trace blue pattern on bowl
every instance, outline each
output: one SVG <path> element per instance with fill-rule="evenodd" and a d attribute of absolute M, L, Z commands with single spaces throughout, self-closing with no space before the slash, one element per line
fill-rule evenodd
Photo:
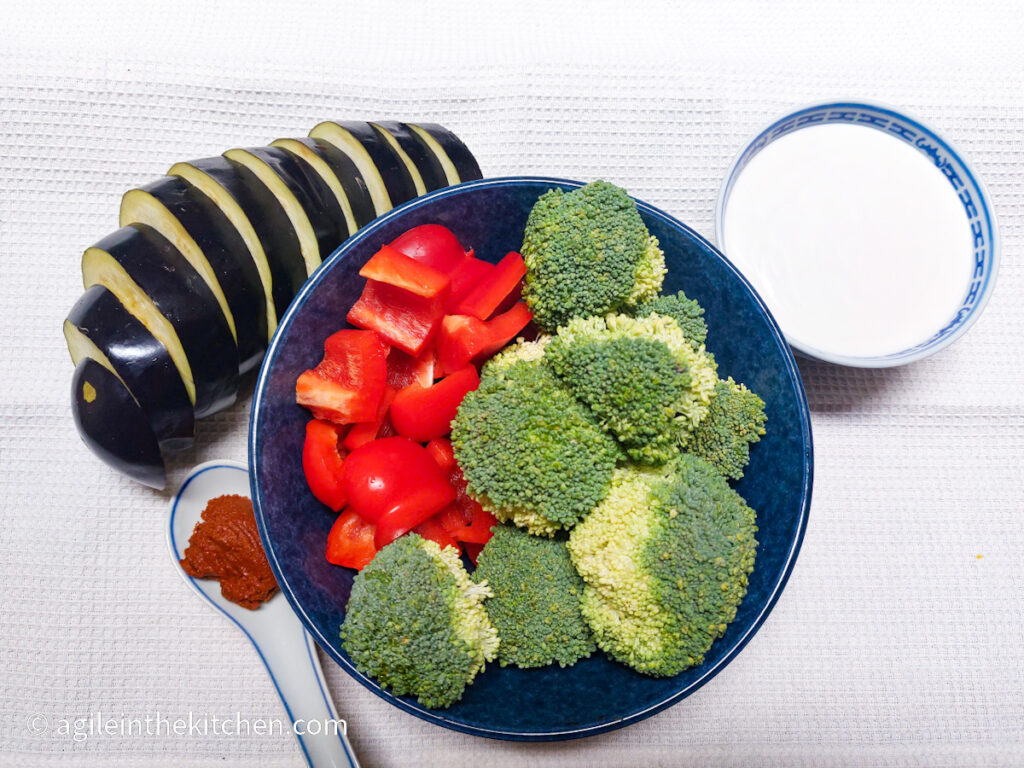
<path fill-rule="evenodd" d="M 950 345 L 966 332 L 979 318 L 994 288 L 1000 257 L 1000 243 L 995 214 L 984 186 L 962 156 L 942 137 L 918 121 L 889 107 L 875 103 L 844 101 L 810 105 L 799 109 L 777 120 L 766 128 L 743 149 L 725 176 L 716 207 L 716 242 L 724 248 L 724 215 L 730 193 L 739 175 L 756 155 L 775 140 L 802 128 L 825 124 L 856 124 L 882 131 L 913 147 L 931 160 L 957 193 L 969 223 L 973 240 L 974 269 L 960 306 L 948 322 L 928 339 L 910 348 L 881 356 L 853 356 L 831 353 L 791 340 L 792 345 L 804 354 L 829 362 L 854 367 L 890 367 L 908 364 L 932 355 Z"/>
<path fill-rule="evenodd" d="M 811 493 L 812 455 L 810 424 L 803 387 L 791 353 L 759 297 L 739 274 L 707 241 L 673 218 L 641 202 L 641 215 L 666 252 L 669 270 L 665 291 L 684 290 L 704 305 L 709 328 L 708 346 L 715 354 L 722 372 L 746 383 L 766 400 L 769 434 L 753 449 L 751 464 L 737 488 L 757 511 L 761 543 L 748 594 L 725 635 L 714 644 L 702 665 L 671 678 L 646 678 L 598 653 L 572 667 L 523 670 L 492 665 L 468 688 L 464 699 L 447 710 L 428 710 L 409 697 L 395 697 L 355 669 L 342 649 L 338 634 L 354 572 L 326 563 L 323 547 L 334 516 L 313 498 L 305 484 L 300 458 L 308 413 L 293 401 L 296 376 L 320 360 L 324 338 L 345 325 L 344 316 L 363 288 L 357 271 L 378 248 L 413 226 L 431 222 L 447 225 L 482 258 L 493 262 L 520 246 L 525 219 L 536 198 L 549 187 L 575 188 L 580 183 L 546 178 L 514 178 L 469 182 L 410 202 L 370 224 L 345 243 L 309 280 L 284 317 L 263 364 L 255 394 L 250 427 L 250 461 L 253 498 L 262 539 L 280 587 L 313 636 L 334 660 L 375 693 L 425 720 L 477 735 L 516 740 L 555 740 L 590 735 L 636 722 L 687 696 L 720 671 L 752 637 L 776 601 L 795 562 L 806 525 Z"/>

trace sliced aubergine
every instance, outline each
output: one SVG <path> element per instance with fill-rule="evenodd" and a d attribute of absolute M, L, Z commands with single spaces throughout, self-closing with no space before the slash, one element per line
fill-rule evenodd
<path fill-rule="evenodd" d="M 338 177 L 331 168 L 315 149 L 297 139 L 276 139 L 270 146 L 286 150 L 297 158 L 302 160 L 317 173 L 322 180 L 331 190 L 344 215 L 347 229 L 347 235 L 351 236 L 358 228 L 347 194 Z"/>
<path fill-rule="evenodd" d="M 449 185 L 440 161 L 412 131 L 406 124 L 395 121 L 381 121 L 370 123 L 392 147 L 409 169 L 417 189 L 417 194 L 421 195 Z"/>
<path fill-rule="evenodd" d="M 230 329 L 237 343 L 240 372 L 244 373 L 255 367 L 261 360 L 267 344 L 267 320 L 265 294 L 258 270 L 242 237 L 217 205 L 201 191 L 179 176 L 168 176 L 126 193 L 121 200 L 120 226 L 137 223 L 151 226 L 173 244 L 207 281 L 223 310 Z"/>
<path fill-rule="evenodd" d="M 263 285 L 267 309 L 267 342 L 276 329 L 278 320 L 308 277 L 298 237 L 286 213 L 277 198 L 259 178 L 245 166 L 222 156 L 218 156 L 174 164 L 169 171 L 169 175 L 181 177 L 200 190 L 215 203 L 234 226 L 246 244 L 256 265 Z"/>
<path fill-rule="evenodd" d="M 100 284 L 87 290 L 72 309 L 64 323 L 64 333 L 73 362 L 77 366 L 83 359 L 90 358 L 107 368 L 122 381 L 144 412 L 161 446 L 170 451 L 182 450 L 191 446 L 194 440 L 195 415 L 183 382 L 166 347 L 136 318 L 128 312 L 114 294 Z"/>
<path fill-rule="evenodd" d="M 324 257 L 330 254 L 348 235 L 345 217 L 333 193 L 320 176 L 305 162 L 278 146 L 228 150 L 223 156 L 248 167 L 274 195 L 285 210 L 299 241 L 308 277 L 318 267 Z"/>
<path fill-rule="evenodd" d="M 72 378 L 71 402 L 73 417 L 80 436 L 93 453 L 112 468 L 143 484 L 162 490 L 166 484 L 166 473 L 157 438 L 143 410 L 119 378 L 100 363 L 90 358 L 85 358 L 77 366 Z"/>
<path fill-rule="evenodd" d="M 327 142 L 346 154 L 355 164 L 365 180 L 378 216 L 416 196 L 415 185 L 406 167 L 391 147 L 368 123 L 353 121 L 338 122 L 326 121 L 315 126 L 309 134 L 312 138 Z"/>
<path fill-rule="evenodd" d="M 452 132 L 440 125 L 432 123 L 411 124 L 407 126 L 440 161 L 450 185 L 482 178 L 482 174 L 478 163 L 464 143 Z"/>
<path fill-rule="evenodd" d="M 225 319 L 212 292 L 199 274 L 178 250 L 156 230 L 145 225 L 137 224 L 121 228 L 86 250 L 81 261 L 85 288 L 102 285 L 112 292 L 130 313 L 140 321 L 168 350 L 194 406 L 197 417 L 201 418 L 231 405 L 237 396 L 239 380 L 237 349 Z"/>
<path fill-rule="evenodd" d="M 366 182 L 358 168 L 349 156 L 328 142 L 318 139 L 305 137 L 293 139 L 280 139 L 272 143 L 272 146 L 280 146 L 298 155 L 294 142 L 302 145 L 314 153 L 325 163 L 342 189 L 347 200 L 357 229 L 367 224 L 376 217 L 374 204 Z"/>

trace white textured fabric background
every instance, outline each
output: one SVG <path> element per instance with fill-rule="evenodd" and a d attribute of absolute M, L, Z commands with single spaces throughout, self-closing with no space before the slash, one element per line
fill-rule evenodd
<path fill-rule="evenodd" d="M 711 236 L 717 186 L 735 152 L 763 123 L 796 104 L 836 96 L 873 97 L 905 108 L 943 131 L 964 151 L 989 187 L 1002 228 L 1003 260 L 996 292 L 981 322 L 953 348 L 918 365 L 887 371 L 856 371 L 802 362 L 813 415 L 816 455 L 814 504 L 805 543 L 790 583 L 770 618 L 744 652 L 704 689 L 663 713 L 626 729 L 579 742 L 521 745 L 477 739 L 428 725 L 388 705 L 325 661 L 335 699 L 364 766 L 625 766 L 1024 765 L 1024 313 L 1024 13 L 1017 2 L 780 2 L 252 3 L 49 3 L 36 0 L 0 10 L 0 596 L 0 762 L 12 765 L 301 765 L 300 753 L 290 737 L 93 737 L 81 742 L 27 732 L 28 716 L 71 717 L 96 713 L 278 717 L 280 703 L 245 638 L 188 593 L 167 562 L 163 523 L 168 496 L 122 480 L 92 457 L 75 436 L 67 402 L 71 368 L 59 329 L 63 316 L 81 291 L 79 261 L 82 249 L 115 227 L 121 192 L 163 173 L 172 162 L 304 133 L 324 117 L 389 117 L 442 122 L 464 137 L 488 176 L 524 173 L 611 179 Z M 172 489 L 190 465 L 213 457 L 244 460 L 248 396 L 232 409 L 201 423 L 198 449 L 173 461 Z"/>

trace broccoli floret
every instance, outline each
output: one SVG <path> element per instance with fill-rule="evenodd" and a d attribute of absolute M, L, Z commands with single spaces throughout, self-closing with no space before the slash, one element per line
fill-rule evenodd
<path fill-rule="evenodd" d="M 689 441 L 691 431 L 707 414 L 717 379 L 716 364 L 703 348 L 693 349 L 673 318 L 655 314 L 640 318 L 618 315 L 574 319 L 561 329 L 547 346 L 545 359 L 571 392 L 590 408 L 598 423 L 617 438 L 628 456 L 635 461 L 655 464 L 667 462 Z"/>
<path fill-rule="evenodd" d="M 755 513 L 718 473 L 704 461 L 689 454 L 659 469 L 620 468 L 605 499 L 570 535 L 568 547 L 574 564 L 586 583 L 581 607 L 599 647 L 616 659 L 652 676 L 670 676 L 701 663 L 712 642 L 723 634 L 744 596 L 757 551 Z"/>
<path fill-rule="evenodd" d="M 442 549 L 435 543 L 411 533 L 387 545 L 355 577 L 340 634 L 344 648 L 360 671 L 392 689 L 396 695 L 413 695 L 426 707 L 445 708 L 457 701 L 485 664 L 497 656 L 499 638 L 481 603 L 492 594 L 485 582 L 473 583 L 453 548 Z"/>
<path fill-rule="evenodd" d="M 527 267 L 523 295 L 534 315 L 533 320 L 542 330 L 553 331 L 573 317 L 595 315 L 634 306 L 658 294 L 666 272 L 663 252 L 644 224 L 633 201 L 623 189 L 604 181 L 596 181 L 571 192 L 551 189 L 540 197 L 528 217 L 521 251 Z"/>
<path fill-rule="evenodd" d="M 749 460 L 750 445 L 759 441 L 765 430 L 766 419 L 763 400 L 742 384 L 738 384 L 731 378 L 717 382 L 715 395 L 706 418 L 695 429 L 687 449 L 691 453 L 704 459 L 727 478 L 740 479 Z"/>
<path fill-rule="evenodd" d="M 501 521 L 511 521 L 535 534 L 548 535 L 577 523 L 603 498 L 620 452 L 614 440 L 600 429 L 590 414 L 560 383 L 543 360 L 511 359 L 517 355 L 535 356 L 539 346 L 534 342 L 515 347 L 508 358 L 498 358 L 485 366 L 480 386 L 463 399 L 453 423 L 452 440 L 455 456 L 467 482 L 469 493 Z"/>
<path fill-rule="evenodd" d="M 677 323 L 693 349 L 697 350 L 705 343 L 707 334 L 707 326 L 703 318 L 704 310 L 696 300 L 688 299 L 682 290 L 674 294 L 654 297 L 640 304 L 632 314 L 636 317 L 644 317 L 655 313 L 673 318 Z"/>
<path fill-rule="evenodd" d="M 474 579 L 485 579 L 495 595 L 486 602 L 486 609 L 501 639 L 498 660 L 501 665 L 515 664 L 520 667 L 542 667 L 556 662 L 564 668 L 589 655 L 597 647 L 580 611 L 580 601 L 584 584 L 571 562 L 564 539 L 538 538 L 515 526 L 504 525 L 495 528 L 493 536 L 480 553 Z"/>

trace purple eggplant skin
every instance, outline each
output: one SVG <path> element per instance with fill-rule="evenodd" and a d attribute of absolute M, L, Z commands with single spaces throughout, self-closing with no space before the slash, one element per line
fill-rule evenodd
<path fill-rule="evenodd" d="M 208 285 L 181 253 L 164 237 L 147 225 L 128 225 L 108 235 L 86 251 L 83 257 L 83 275 L 87 288 L 99 282 L 88 267 L 87 260 L 93 249 L 108 254 L 152 302 L 174 329 L 189 363 L 195 386 L 195 413 L 197 418 L 202 418 L 230 406 L 236 400 L 239 383 L 237 348 L 221 309 Z"/>
<path fill-rule="evenodd" d="M 378 121 L 370 123 L 376 130 L 390 134 L 410 159 L 423 180 L 426 192 L 430 192 L 445 187 L 448 183 L 444 170 L 436 156 L 425 146 L 405 124 L 397 121 Z"/>
<path fill-rule="evenodd" d="M 482 179 L 482 173 L 478 163 L 466 145 L 452 132 L 443 126 L 435 123 L 416 123 L 416 125 L 427 133 L 442 147 L 457 170 L 460 182 Z"/>
<path fill-rule="evenodd" d="M 388 143 L 369 123 L 361 121 L 336 121 L 338 125 L 345 129 L 360 142 L 380 174 L 394 208 L 416 197 L 417 193 L 414 182 L 405 165 Z"/>
<path fill-rule="evenodd" d="M 271 299 L 278 318 L 282 317 L 288 306 L 308 278 L 298 238 L 282 206 L 273 194 L 252 171 L 240 163 L 221 156 L 193 160 L 183 164 L 190 166 L 209 177 L 227 192 L 246 216 L 262 246 L 271 280 Z"/>
<path fill-rule="evenodd" d="M 315 138 L 304 137 L 293 139 L 303 144 L 318 155 L 333 172 L 348 199 L 357 227 L 365 226 L 376 217 L 374 206 L 365 180 L 355 164 L 346 154 L 329 143 Z"/>
<path fill-rule="evenodd" d="M 84 293 L 68 313 L 67 322 L 100 351 L 141 407 L 163 450 L 171 452 L 187 449 L 194 444 L 195 418 L 192 405 L 180 376 L 166 347 L 136 318 L 127 311 L 117 297 L 103 286 L 95 285 Z"/>
<path fill-rule="evenodd" d="M 240 373 L 245 373 L 258 366 L 267 347 L 267 314 L 264 290 L 254 261 L 242 237 L 215 203 L 185 180 L 175 176 L 167 176 L 139 188 L 159 200 L 192 238 L 207 260 L 222 291 L 234 320 L 238 351 Z"/>
<path fill-rule="evenodd" d="M 315 170 L 305 161 L 278 147 L 259 147 L 244 149 L 270 166 L 296 198 L 312 225 L 321 260 L 326 259 L 348 236 L 348 227 L 342 210 L 334 194 Z"/>
<path fill-rule="evenodd" d="M 98 458 L 117 471 L 145 485 L 160 490 L 166 486 L 166 473 L 157 438 L 143 410 L 117 376 L 93 359 L 85 358 L 78 364 L 72 377 L 71 402 L 73 417 L 81 439 Z"/>

